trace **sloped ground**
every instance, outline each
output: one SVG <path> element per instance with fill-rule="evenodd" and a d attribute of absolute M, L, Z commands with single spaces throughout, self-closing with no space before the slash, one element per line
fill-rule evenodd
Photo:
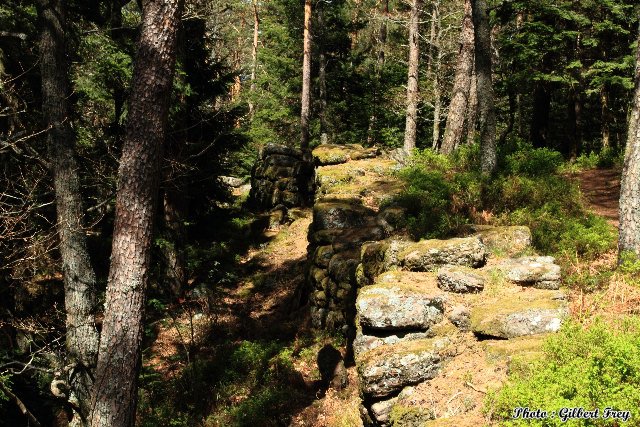
<path fill-rule="evenodd" d="M 279 374 L 290 386 L 284 390 L 284 398 L 277 402 L 266 401 L 255 409 L 265 413 L 264 423 L 246 418 L 231 417 L 229 413 L 249 402 L 256 390 L 240 387 L 226 397 L 209 403 L 203 418 L 206 426 L 239 425 L 349 426 L 361 426 L 362 369 L 350 365 L 347 347 L 330 336 L 318 336 L 312 329 L 308 309 L 292 310 L 298 291 L 303 283 L 308 241 L 308 229 L 312 221 L 312 210 L 305 210 L 293 223 L 265 231 L 268 242 L 238 258 L 239 276 L 237 281 L 221 290 L 215 297 L 192 309 L 191 314 L 169 319 L 160 328 L 146 364 L 153 367 L 167 379 L 176 379 L 183 375 L 187 362 L 180 356 L 191 325 L 196 346 L 205 349 L 199 357 L 215 359 L 205 350 L 224 342 L 230 349 L 242 342 L 279 342 L 287 352 L 291 365 Z M 439 351 L 433 378 L 413 380 L 396 388 L 384 397 L 364 396 L 369 417 L 376 417 L 371 404 L 393 400 L 385 409 L 387 420 L 393 419 L 396 425 L 416 425 L 475 426 L 491 424 L 488 414 L 483 414 L 483 402 L 487 392 L 498 388 L 505 381 L 510 363 L 538 355 L 546 334 L 516 336 L 500 326 L 515 311 L 564 307 L 565 303 L 554 290 L 540 289 L 516 283 L 500 265 L 510 256 L 533 253 L 526 245 L 513 252 L 514 238 L 503 230 L 473 230 L 487 248 L 486 264 L 475 272 L 483 277 L 483 288 L 469 293 L 452 292 L 438 286 L 438 265 L 419 272 L 420 259 L 386 267 L 371 278 L 372 282 L 359 286 L 383 286 L 374 282 L 388 269 L 400 278 L 396 284 L 419 295 L 442 296 L 440 320 L 427 327 L 410 325 L 404 330 L 378 328 L 372 336 L 379 341 L 377 349 L 368 350 L 383 358 L 397 353 L 398 345 L 409 335 L 417 333 L 414 349 L 427 340 L 447 338 L 445 351 Z M 364 153 L 364 157 L 345 155 L 332 149 L 330 164 L 318 167 L 319 198 L 356 199 L 374 213 L 404 187 L 394 176 L 398 164 L 390 158 Z M 616 173 L 595 171 L 580 176 L 583 191 L 596 212 L 613 221 L 617 219 Z M 346 385 L 336 385 L 327 390 L 318 366 L 318 354 L 327 344 L 340 352 L 340 358 L 347 360 Z M 593 301 L 573 295 L 570 307 L 574 314 Z M 401 229 L 391 231 L 391 239 L 407 240 Z M 266 369 L 280 369 L 275 358 L 270 361 Z M 450 315 L 462 308 L 462 321 Z M 535 295 L 550 295 L 548 299 L 537 300 Z M 397 313 L 402 311 L 392 304 L 390 310 Z M 225 364 L 224 355 L 214 360 Z M 385 287 L 393 289 L 394 283 L 385 283 Z M 523 322 L 510 317 L 506 322 Z"/>

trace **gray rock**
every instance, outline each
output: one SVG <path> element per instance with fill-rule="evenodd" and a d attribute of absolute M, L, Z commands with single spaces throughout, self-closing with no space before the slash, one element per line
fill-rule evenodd
<path fill-rule="evenodd" d="M 483 276 L 475 272 L 470 268 L 462 266 L 444 266 L 438 270 L 437 277 L 439 287 L 446 291 L 458 293 L 474 293 L 481 292 L 484 288 L 484 284 L 485 280 Z"/>
<path fill-rule="evenodd" d="M 476 268 L 484 265 L 487 257 L 486 247 L 482 243 L 478 237 L 469 237 L 467 238 L 455 238 L 444 240 L 433 239 L 416 242 L 405 246 L 399 254 L 402 264 L 407 269 L 413 271 L 431 271 L 443 265 L 462 265 Z"/>
<path fill-rule="evenodd" d="M 235 177 L 229 176 L 219 176 L 219 180 L 224 184 L 230 187 L 237 188 L 242 186 L 245 182 L 246 181 L 242 178 Z"/>
<path fill-rule="evenodd" d="M 441 295 L 435 295 L 412 291 L 395 285 L 374 285 L 361 288 L 356 301 L 356 308 L 361 328 L 392 330 L 415 329 L 426 330 L 433 325 L 441 321 L 443 317 L 444 301 Z"/>
<path fill-rule="evenodd" d="M 468 331 L 470 327 L 471 322 L 470 318 L 471 314 L 468 308 L 462 305 L 454 306 L 451 311 L 448 315 L 448 319 L 458 328 L 463 331 Z"/>
<path fill-rule="evenodd" d="M 398 401 L 398 396 L 390 399 L 381 401 L 374 403 L 371 407 L 371 411 L 373 415 L 377 422 L 384 426 L 389 425 L 389 416 L 393 407 Z"/>
<path fill-rule="evenodd" d="M 360 328 L 358 329 L 353 343 L 354 355 L 357 357 L 367 351 L 372 350 L 383 345 L 390 345 L 402 342 L 418 340 L 421 339 L 431 338 L 434 336 L 429 332 L 414 332 L 404 333 L 397 332 L 394 334 L 381 337 L 363 334 Z"/>
<path fill-rule="evenodd" d="M 501 338 L 509 338 L 553 332 L 557 332 L 568 312 L 566 301 L 557 298 L 557 292 L 545 290 L 529 289 L 525 292 L 506 293 L 497 299 L 472 307 L 471 312 L 471 328 L 474 333 Z"/>
<path fill-rule="evenodd" d="M 523 286 L 530 286 L 541 289 L 560 289 L 561 269 L 559 265 L 555 264 L 555 258 L 548 256 L 527 256 L 518 258 L 506 260 L 501 264 L 501 268 L 506 272 L 506 277 L 511 281 Z"/>
<path fill-rule="evenodd" d="M 357 366 L 363 393 L 371 397 L 385 397 L 407 386 L 416 384 L 435 377 L 439 373 L 443 359 L 443 351 L 449 344 L 449 339 L 426 339 L 383 346 L 365 353 L 357 359 Z"/>

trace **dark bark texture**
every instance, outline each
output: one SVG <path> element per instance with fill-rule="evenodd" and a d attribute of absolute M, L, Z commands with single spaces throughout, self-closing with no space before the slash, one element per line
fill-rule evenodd
<path fill-rule="evenodd" d="M 67 100 L 70 95 L 68 80 L 68 66 L 65 56 L 65 27 L 64 6 L 62 0 L 40 1 L 38 9 L 41 26 L 40 41 L 40 64 L 42 84 L 42 108 L 45 124 L 49 129 L 47 135 L 48 153 L 54 182 L 57 217 L 57 230 L 59 235 L 65 293 L 67 366 L 72 366 L 69 378 L 72 399 L 78 404 L 82 417 L 86 417 L 90 398 L 91 376 L 90 372 L 95 366 L 99 336 L 95 326 L 96 297 L 95 293 L 96 277 L 90 261 L 86 237 L 83 227 L 84 214 L 75 148 L 75 135 L 71 128 Z"/>
<path fill-rule="evenodd" d="M 447 123 L 441 147 L 441 152 L 445 154 L 450 154 L 457 146 L 461 144 L 464 133 L 464 127 L 465 119 L 469 103 L 469 99 L 474 59 L 474 32 L 470 0 L 465 0 L 461 34 L 460 39 L 460 48 L 457 61 L 451 100 L 447 117 Z"/>
<path fill-rule="evenodd" d="M 638 39 L 638 45 L 636 55 L 635 78 L 635 88 L 632 103 L 632 107 L 628 129 L 627 143 L 621 181 L 621 188 L 619 208 L 619 218 L 620 222 L 619 233 L 619 252 L 620 260 L 625 252 L 632 252 L 640 257 L 640 28 L 639 26 Z"/>
<path fill-rule="evenodd" d="M 145 291 L 147 286 L 151 250 L 153 223 L 158 191 L 161 159 L 176 57 L 176 37 L 182 5 L 182 0 L 145 0 L 143 4 L 143 16 L 134 69 L 122 158 L 119 166 L 114 230 L 110 269 L 106 297 L 105 310 L 92 403 L 91 423 L 93 427 L 113 426 L 124 427 L 134 426 L 137 390 L 136 383 L 140 362 L 140 349 Z"/>
<path fill-rule="evenodd" d="M 472 10 L 475 38 L 475 68 L 477 79 L 478 115 L 478 122 L 480 135 L 481 153 L 481 167 L 484 174 L 491 174 L 496 168 L 496 121 L 494 101 L 494 94 L 492 84 L 492 68 L 491 37 L 487 9 L 486 0 L 472 0 Z"/>

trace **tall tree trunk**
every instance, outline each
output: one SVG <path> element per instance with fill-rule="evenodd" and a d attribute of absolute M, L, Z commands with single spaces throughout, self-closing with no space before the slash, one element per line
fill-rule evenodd
<path fill-rule="evenodd" d="M 65 19 L 64 2 L 60 0 L 39 1 L 40 35 L 40 64 L 42 84 L 42 110 L 45 122 L 50 129 L 47 135 L 48 151 L 54 182 L 57 217 L 57 229 L 60 239 L 60 249 L 65 291 L 66 329 L 66 347 L 70 364 L 74 366 L 69 379 L 72 395 L 70 400 L 75 400 L 80 409 L 80 419 L 88 415 L 92 371 L 95 366 L 99 337 L 95 324 L 96 296 L 96 276 L 91 264 L 85 233 L 83 229 L 84 214 L 75 148 L 75 137 L 71 128 L 67 100 L 71 94 L 68 82 L 68 66 L 65 60 Z"/>
<path fill-rule="evenodd" d="M 477 86 L 477 77 L 475 71 L 475 65 L 474 65 L 471 76 L 471 81 L 470 85 L 469 98 L 467 108 L 467 116 L 465 121 L 466 139 L 467 144 L 475 144 L 478 105 Z"/>
<path fill-rule="evenodd" d="M 439 73 L 435 73 L 434 78 L 434 111 L 433 118 L 432 141 L 432 149 L 437 150 L 440 137 L 440 130 L 441 114 L 442 106 L 440 84 Z M 439 64 L 440 60 L 438 60 L 438 64 L 437 69 L 440 68 Z"/>
<path fill-rule="evenodd" d="M 326 118 L 327 99 L 326 86 L 326 68 L 327 62 L 326 58 L 324 40 L 319 44 L 319 52 L 318 56 L 319 66 L 318 76 L 319 96 L 319 111 L 318 113 L 320 121 L 320 143 L 325 145 L 328 141 L 328 137 L 327 132 L 328 126 Z M 323 8 L 319 8 L 317 13 L 318 21 L 318 28 L 324 28 L 324 12 Z"/>
<path fill-rule="evenodd" d="M 255 84 L 257 67 L 257 63 L 259 28 L 260 22 L 259 18 L 257 0 L 253 0 L 254 22 L 253 40 L 252 47 L 252 58 L 250 84 L 250 91 L 252 95 L 255 91 Z M 254 114 L 254 105 L 252 100 L 250 100 L 249 105 L 249 114 L 252 118 Z"/>
<path fill-rule="evenodd" d="M 463 136 L 465 118 L 467 112 L 469 99 L 474 58 L 474 32 L 471 8 L 471 0 L 465 0 L 464 7 L 464 13 L 460 38 L 460 47 L 457 61 L 451 100 L 447 117 L 446 127 L 441 148 L 441 152 L 445 154 L 450 154 L 461 143 Z"/>
<path fill-rule="evenodd" d="M 145 291 L 147 286 L 151 249 L 154 212 L 156 207 L 162 152 L 176 57 L 176 37 L 183 0 L 143 0 L 143 18 L 135 63 L 123 151 L 120 163 L 110 270 L 106 295 L 105 311 L 92 399 L 91 427 L 115 426 L 125 427 L 134 426 L 137 392 L 136 382 L 140 364 L 140 349 Z"/>
<path fill-rule="evenodd" d="M 439 0 L 435 0 L 432 6 L 428 49 L 427 62 L 427 74 L 433 83 L 433 107 L 434 111 L 433 115 L 432 138 L 432 149 L 437 151 L 440 138 L 441 104 L 440 73 L 442 59 L 442 53 L 440 47 L 440 40 L 441 32 L 439 8 L 440 4 Z"/>
<path fill-rule="evenodd" d="M 408 71 L 407 94 L 406 122 L 404 140 L 404 150 L 408 153 L 414 149 L 416 144 L 417 118 L 418 92 L 419 54 L 419 28 L 420 10 L 422 6 L 422 0 L 413 0 L 409 24 L 409 54 Z"/>
<path fill-rule="evenodd" d="M 609 92 L 607 88 L 603 87 L 600 94 L 601 104 L 601 123 L 602 145 L 602 149 L 607 149 L 611 146 L 610 129 L 609 97 Z"/>
<path fill-rule="evenodd" d="M 487 11 L 486 0 L 472 0 L 472 10 L 475 38 L 475 63 L 477 79 L 478 106 L 481 153 L 481 168 L 483 173 L 490 174 L 496 169 L 496 122 L 492 76 L 491 37 Z"/>
<path fill-rule="evenodd" d="M 300 148 L 304 151 L 309 150 L 309 141 L 310 137 L 309 132 L 310 110 L 311 73 L 311 17 L 312 9 L 311 0 L 305 0 L 304 15 L 303 53 L 302 87 L 301 102 L 301 139 Z"/>
<path fill-rule="evenodd" d="M 619 241 L 618 245 L 619 253 L 619 261 L 623 261 L 624 252 L 634 252 L 636 257 L 640 256 L 640 25 L 638 31 L 636 57 L 635 76 L 635 86 L 630 119 L 629 122 L 624 164 L 621 181 L 621 190 L 619 208 Z"/>

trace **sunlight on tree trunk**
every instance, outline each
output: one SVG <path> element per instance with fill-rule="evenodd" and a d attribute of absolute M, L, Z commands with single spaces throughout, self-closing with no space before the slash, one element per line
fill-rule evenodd
<path fill-rule="evenodd" d="M 619 208 L 619 219 L 620 223 L 619 232 L 619 262 L 623 260 L 625 252 L 633 252 L 636 256 L 640 256 L 640 26 L 638 32 L 638 42 L 636 54 L 635 76 L 634 74 L 635 85 L 630 118 L 628 126 L 628 133 L 624 164 L 621 181 L 621 188 Z"/>
<path fill-rule="evenodd" d="M 419 27 L 420 11 L 422 4 L 422 0 L 413 0 L 412 5 L 409 24 L 409 56 L 408 71 L 407 94 L 406 122 L 404 140 L 404 149 L 406 153 L 410 153 L 415 147 L 416 143 L 417 121 L 419 57 Z"/>
<path fill-rule="evenodd" d="M 310 98 L 311 82 L 311 15 L 312 11 L 311 0 L 305 0 L 304 15 L 303 53 L 302 91 L 301 98 L 301 139 L 300 148 L 304 151 L 309 149 L 309 143 Z"/>
<path fill-rule="evenodd" d="M 91 427 L 129 427 L 134 425 L 137 399 L 137 378 L 140 366 L 143 310 L 149 271 L 152 241 L 153 222 L 157 201 L 162 153 L 177 50 L 176 39 L 182 5 L 182 0 L 145 0 L 143 4 L 143 19 L 135 62 L 124 145 L 118 175 L 118 185 L 110 270 L 106 294 L 105 311 L 92 399 Z"/>
<path fill-rule="evenodd" d="M 465 118 L 467 115 L 474 58 L 474 32 L 471 9 L 471 0 L 465 0 L 461 34 L 460 39 L 460 48 L 458 56 L 450 105 L 441 150 L 442 154 L 450 154 L 461 142 L 463 137 Z"/>

